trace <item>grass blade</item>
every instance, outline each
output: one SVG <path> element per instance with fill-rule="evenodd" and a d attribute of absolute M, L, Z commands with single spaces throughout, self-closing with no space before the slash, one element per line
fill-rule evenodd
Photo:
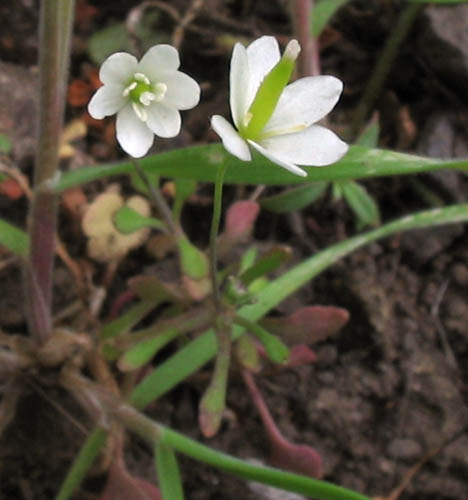
<path fill-rule="evenodd" d="M 184 496 L 181 478 L 176 456 L 173 449 L 158 441 L 155 446 L 155 457 L 156 467 L 159 485 L 164 500 L 184 500 Z"/>
<path fill-rule="evenodd" d="M 228 184 L 247 184 L 288 185 L 319 181 L 330 181 L 342 179 L 354 179 L 393 175 L 405 175 L 419 173 L 446 168 L 468 170 L 468 160 L 439 160 L 379 149 L 374 149 L 362 146 L 351 146 L 347 155 L 335 164 L 325 167 L 305 167 L 308 177 L 297 176 L 270 162 L 259 154 L 254 154 L 252 161 L 247 163 L 237 159 L 225 151 L 221 144 L 200 145 L 149 156 L 140 161 L 145 172 L 150 175 L 158 174 L 165 177 L 191 179 L 206 182 L 214 182 L 218 166 L 225 163 L 227 168 L 224 181 Z M 134 170 L 133 163 L 121 163 L 80 168 L 64 173 L 57 184 L 57 190 L 60 191 L 95 180 L 118 175 L 130 175 Z"/>

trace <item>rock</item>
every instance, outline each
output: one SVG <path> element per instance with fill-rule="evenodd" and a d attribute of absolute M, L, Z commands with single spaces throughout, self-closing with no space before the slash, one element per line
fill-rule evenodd
<path fill-rule="evenodd" d="M 458 5 L 444 7 L 434 6 L 425 10 L 430 24 L 419 40 L 419 50 L 424 60 L 424 64 L 428 66 L 443 83 L 446 87 L 466 101 L 466 89 L 468 85 L 468 5 Z"/>

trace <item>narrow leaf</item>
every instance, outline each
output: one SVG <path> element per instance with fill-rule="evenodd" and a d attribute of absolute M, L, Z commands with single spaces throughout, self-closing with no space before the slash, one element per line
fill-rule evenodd
<path fill-rule="evenodd" d="M 182 482 L 176 456 L 173 449 L 159 442 L 155 446 L 155 458 L 156 468 L 159 484 L 162 494 L 164 500 L 184 500 L 184 496 Z"/>
<path fill-rule="evenodd" d="M 214 182 L 219 165 L 225 163 L 227 168 L 224 181 L 227 184 L 291 185 L 319 181 L 329 181 L 341 179 L 354 179 L 392 175 L 406 175 L 447 168 L 468 170 L 468 160 L 439 160 L 386 150 L 368 148 L 361 146 L 351 146 L 345 157 L 335 164 L 325 167 L 303 167 L 308 172 L 308 177 L 301 177 L 293 174 L 269 161 L 259 154 L 255 154 L 247 169 L 245 163 L 226 152 L 220 143 L 200 146 L 194 146 L 146 157 L 140 162 L 145 172 L 150 175 L 155 174 L 167 177 L 192 179 L 204 182 Z M 85 167 L 68 171 L 61 176 L 56 187 L 57 191 L 62 191 L 71 187 L 111 176 L 130 174 L 135 170 L 131 162 L 99 166 Z"/>
<path fill-rule="evenodd" d="M 84 445 L 74 460 L 71 467 L 68 471 L 66 476 L 55 499 L 56 500 L 67 500 L 71 498 L 73 494 L 78 488 L 88 472 L 106 441 L 108 436 L 107 431 L 98 427 L 88 437 Z"/>
<path fill-rule="evenodd" d="M 109 339 L 122 334 L 127 333 L 137 324 L 157 305 L 154 300 L 144 300 L 131 307 L 128 311 L 118 318 L 104 325 L 101 330 L 99 335 L 102 340 Z"/>
<path fill-rule="evenodd" d="M 289 189 L 279 194 L 267 197 L 261 199 L 260 203 L 261 207 L 275 213 L 286 213 L 295 211 L 303 208 L 314 202 L 322 196 L 328 186 L 328 182 L 324 181 L 320 182 L 312 183 Z"/>
<path fill-rule="evenodd" d="M 289 350 L 285 344 L 277 337 L 258 324 L 250 321 L 238 315 L 234 320 L 235 323 L 243 327 L 247 331 L 256 336 L 264 347 L 268 357 L 273 362 L 281 364 L 287 362 L 289 355 Z"/>
<path fill-rule="evenodd" d="M 276 247 L 267 252 L 263 255 L 260 258 L 257 262 L 243 272 L 240 277 L 241 281 L 247 286 L 257 279 L 264 276 L 269 273 L 276 270 L 280 266 L 286 262 L 291 258 L 291 250 L 287 247 Z"/>
<path fill-rule="evenodd" d="M 338 9 L 349 0 L 319 0 L 316 4 L 312 12 L 311 27 L 312 35 L 317 38 L 321 33 L 327 24 L 330 19 Z"/>
<path fill-rule="evenodd" d="M 378 120 L 373 118 L 364 129 L 356 140 L 356 144 L 362 146 L 372 148 L 376 148 L 378 144 L 378 141 L 380 133 L 380 128 Z"/>
<path fill-rule="evenodd" d="M 341 181 L 340 185 L 344 198 L 354 213 L 357 219 L 357 228 L 359 230 L 366 226 L 377 226 L 380 222 L 380 214 L 378 206 L 374 199 L 369 194 L 363 186 L 353 181 Z"/>
<path fill-rule="evenodd" d="M 179 335 L 179 331 L 176 329 L 170 329 L 165 332 L 159 333 L 156 337 L 144 340 L 138 343 L 127 351 L 121 358 L 118 363 L 118 366 L 121 371 L 131 371 L 139 368 L 151 360 L 156 355 L 159 350 L 173 340 Z"/>

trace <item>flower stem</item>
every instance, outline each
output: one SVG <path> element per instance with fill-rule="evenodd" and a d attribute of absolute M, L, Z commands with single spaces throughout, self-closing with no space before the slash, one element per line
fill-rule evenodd
<path fill-rule="evenodd" d="M 25 275 L 28 322 L 31 333 L 41 344 L 49 338 L 51 330 L 51 305 L 53 262 L 55 250 L 55 236 L 57 213 L 57 205 L 55 185 L 58 180 L 58 153 L 63 122 L 70 41 L 72 32 L 72 24 L 74 8 L 74 0 L 43 0 L 41 4 L 40 25 L 39 84 L 40 88 L 38 138 L 34 178 L 34 187 L 29 226 L 30 244 L 29 258 Z"/>
<path fill-rule="evenodd" d="M 158 185 L 157 187 L 149 178 L 142 168 L 138 160 L 132 159 L 133 164 L 138 175 L 144 183 L 148 190 L 151 198 L 161 216 L 164 220 L 168 230 L 176 237 L 180 235 L 181 231 L 180 227 L 175 222 L 172 213 L 161 192 Z"/>
<path fill-rule="evenodd" d="M 224 161 L 219 167 L 216 175 L 214 197 L 213 210 L 213 214 L 210 233 L 210 239 L 209 243 L 210 247 L 210 273 L 211 277 L 213 298 L 215 309 L 219 313 L 222 307 L 218 285 L 217 274 L 217 239 L 221 215 L 222 203 L 222 197 L 223 183 L 226 170 L 226 166 Z"/>

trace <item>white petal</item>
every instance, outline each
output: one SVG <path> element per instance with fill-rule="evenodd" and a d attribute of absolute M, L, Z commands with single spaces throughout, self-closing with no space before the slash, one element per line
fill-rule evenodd
<path fill-rule="evenodd" d="M 124 107 L 127 102 L 128 98 L 123 96 L 124 87 L 121 85 L 112 85 L 108 84 L 99 88 L 93 96 L 88 105 L 88 111 L 91 116 L 96 119 L 100 119 L 114 114 Z"/>
<path fill-rule="evenodd" d="M 105 60 L 100 69 L 99 76 L 102 83 L 107 84 L 119 84 L 125 86 L 127 86 L 136 70 L 138 63 L 137 59 L 131 54 L 120 52 L 121 53 L 116 53 L 110 56 Z"/>
<path fill-rule="evenodd" d="M 289 134 L 273 136 L 266 139 L 261 140 L 260 144 L 270 153 L 283 161 L 304 165 L 323 166 L 328 165 L 337 161 L 348 151 L 348 145 L 344 142 L 333 132 L 321 126 L 313 125 L 308 128 L 300 132 Z"/>
<path fill-rule="evenodd" d="M 276 38 L 269 36 L 263 36 L 250 44 L 246 49 L 249 69 L 249 75 L 248 87 L 244 81 L 244 88 L 247 88 L 247 109 L 249 108 L 261 83 L 264 78 L 279 61 L 281 57 L 279 47 Z"/>
<path fill-rule="evenodd" d="M 342 91 L 343 85 L 339 79 L 332 76 L 318 76 L 314 77 L 306 77 L 296 81 L 287 86 L 283 91 L 276 108 L 271 118 L 265 127 L 263 133 L 278 131 L 300 126 L 307 127 L 314 123 L 322 118 L 332 110 L 339 98 Z"/>
<path fill-rule="evenodd" d="M 218 115 L 214 115 L 211 119 L 211 125 L 214 130 L 221 138 L 225 149 L 233 155 L 243 161 L 251 161 L 251 154 L 248 145 L 244 139 L 242 139 L 232 125 L 224 118 Z"/>
<path fill-rule="evenodd" d="M 246 49 L 242 44 L 236 43 L 233 50 L 230 67 L 230 107 L 233 120 L 238 129 L 248 109 L 248 91 L 250 76 Z"/>
<path fill-rule="evenodd" d="M 181 119 L 179 111 L 176 109 L 163 103 L 158 103 L 154 102 L 145 108 L 148 115 L 146 123 L 149 128 L 157 135 L 164 138 L 169 138 L 177 136 L 179 134 L 181 126 Z"/>
<path fill-rule="evenodd" d="M 190 109 L 196 106 L 200 99 L 200 88 L 198 84 L 194 79 L 182 72 L 176 70 L 176 72 L 165 76 L 160 82 L 167 84 L 167 88 L 163 102 L 177 109 L 182 110 Z"/>
<path fill-rule="evenodd" d="M 281 158 L 254 141 L 248 140 L 249 144 L 251 145 L 264 156 L 271 161 L 282 167 L 299 176 L 306 177 L 307 173 L 302 169 L 293 163 L 285 159 Z"/>
<path fill-rule="evenodd" d="M 138 65 L 138 71 L 150 78 L 154 83 L 160 79 L 164 75 L 168 73 L 175 72 L 178 68 L 180 64 L 179 53 L 174 47 L 166 44 L 161 44 L 151 47 L 145 54 Z"/>
<path fill-rule="evenodd" d="M 122 148 L 131 156 L 138 158 L 144 156 L 153 144 L 154 136 L 152 131 L 148 128 L 146 124 L 137 117 L 131 105 L 127 105 L 117 114 L 116 127 L 117 138 Z"/>

